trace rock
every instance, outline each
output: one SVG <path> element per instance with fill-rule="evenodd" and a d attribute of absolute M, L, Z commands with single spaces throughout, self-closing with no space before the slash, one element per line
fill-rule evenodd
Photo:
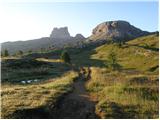
<path fill-rule="evenodd" d="M 50 36 L 50 38 L 58 38 L 67 39 L 71 37 L 68 31 L 68 27 L 62 27 L 60 28 L 54 28 Z"/>
<path fill-rule="evenodd" d="M 135 27 L 128 22 L 124 21 L 122 21 L 118 20 L 120 21 L 112 21 L 104 22 L 100 24 L 96 27 L 93 29 L 92 34 L 89 38 L 91 40 L 110 40 L 108 39 L 114 40 L 112 39 L 116 40 L 121 39 L 127 40 L 131 39 L 145 35 L 149 34 L 149 32 L 143 31 L 138 28 Z"/>
<path fill-rule="evenodd" d="M 31 83 L 32 81 L 33 80 L 28 80 L 27 83 Z"/>
<path fill-rule="evenodd" d="M 26 84 L 26 81 L 21 81 L 21 83 Z"/>
<path fill-rule="evenodd" d="M 73 47 L 77 46 L 78 43 L 84 41 L 85 41 L 85 40 L 84 36 L 80 34 L 76 34 L 76 36 L 74 37 L 70 36 L 69 31 L 68 33 L 68 28 L 66 27 L 62 27 L 64 28 L 54 28 L 50 36 L 50 40 L 53 41 L 55 48 L 62 49 L 60 48 Z"/>
<path fill-rule="evenodd" d="M 81 34 L 76 34 L 75 38 L 78 39 L 82 40 L 86 38 Z"/>
<path fill-rule="evenodd" d="M 37 82 L 38 80 L 39 79 L 35 79 L 34 82 Z"/>

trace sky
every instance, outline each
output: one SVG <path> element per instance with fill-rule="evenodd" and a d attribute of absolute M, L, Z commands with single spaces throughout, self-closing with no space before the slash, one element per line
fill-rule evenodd
<path fill-rule="evenodd" d="M 62 0 L 58 1 L 48 0 L 24 0 L 23 2 L 19 0 L 1 0 L 0 3 L 0 42 L 14 41 L 21 40 L 27 40 L 39 38 L 44 37 L 48 37 L 55 26 L 56 27 L 62 27 L 67 26 L 70 34 L 74 37 L 78 32 L 87 37 L 92 34 L 92 29 L 96 27 L 99 24 L 106 21 L 119 20 L 124 20 L 129 22 L 133 25 L 143 30 L 152 32 L 158 30 L 158 1 L 154 0 L 150 1 L 151 0 L 133 1 L 129 2 L 129 0 L 122 1 L 114 0 L 110 1 L 104 0 L 100 1 L 92 0 L 86 1 L 82 0 L 78 0 L 78 3 L 71 0 Z"/>

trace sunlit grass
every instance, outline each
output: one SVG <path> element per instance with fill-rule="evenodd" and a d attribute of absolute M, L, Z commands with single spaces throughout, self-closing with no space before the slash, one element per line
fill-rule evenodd
<path fill-rule="evenodd" d="M 29 109 L 34 108 L 43 107 L 46 109 L 48 108 L 51 103 L 53 106 L 58 99 L 58 98 L 66 93 L 71 91 L 72 89 L 72 84 L 75 79 L 78 75 L 76 72 L 70 71 L 62 76 L 62 77 L 55 79 L 51 79 L 43 83 L 43 82 L 38 84 L 30 85 L 13 85 L 9 84 L 5 85 L 5 83 L 2 87 L 2 93 L 1 91 L 2 99 L 2 118 L 9 118 L 7 117 L 15 118 L 18 116 L 12 116 L 12 115 L 16 110 L 25 109 Z"/>
<path fill-rule="evenodd" d="M 158 118 L 158 112 L 159 108 L 158 107 L 159 101 L 158 96 L 159 90 L 158 83 L 157 79 L 158 75 L 149 75 L 145 74 L 141 75 L 131 74 L 127 74 L 122 71 L 120 72 L 116 71 L 112 71 L 108 72 L 107 70 L 98 68 L 92 68 L 91 80 L 89 80 L 86 86 L 88 90 L 93 96 L 97 97 L 98 103 L 96 106 L 96 112 L 103 118 Z"/>
<path fill-rule="evenodd" d="M 113 52 L 114 50 L 118 59 L 118 62 L 123 68 L 128 69 L 134 69 L 143 72 L 149 71 L 151 68 L 158 65 L 158 61 L 159 59 L 158 55 L 159 55 L 157 50 L 153 50 L 156 49 L 158 49 L 159 41 L 158 36 L 154 35 L 149 35 L 151 36 L 147 36 L 135 39 L 126 43 L 126 44 L 121 47 L 120 47 L 116 44 L 106 44 L 99 47 L 95 49 L 96 53 L 91 56 L 93 60 L 94 59 L 105 61 L 107 61 L 109 53 L 110 53 L 111 49 L 113 49 Z M 158 74 L 158 70 L 154 72 L 157 72 Z M 145 46 L 147 45 L 148 47 Z"/>
<path fill-rule="evenodd" d="M 71 57 L 71 62 L 77 66 L 82 66 L 87 70 L 88 65 L 91 69 L 91 79 L 86 83 L 86 87 L 89 93 L 97 100 L 96 111 L 102 118 L 158 118 L 159 95 L 158 76 L 158 70 L 159 66 L 158 59 L 158 37 L 154 35 L 138 38 L 128 42 L 120 48 L 117 44 L 106 44 L 96 48 L 93 47 L 80 49 L 73 49 L 69 50 Z M 33 84 L 20 85 L 16 84 L 2 84 L 2 117 L 6 117 L 10 115 L 16 111 L 14 110 L 35 108 L 43 106 L 46 110 L 57 101 L 59 97 L 68 92 L 72 91 L 72 86 L 73 80 L 79 75 L 74 72 L 66 72 L 70 70 L 68 66 L 62 63 L 60 59 L 54 59 L 38 58 L 37 61 L 45 62 L 50 63 L 49 67 L 45 66 L 41 67 L 28 69 L 28 68 L 9 69 L 4 67 L 2 79 L 5 80 L 12 81 L 17 81 L 30 79 L 30 77 L 36 78 L 39 77 L 45 73 L 51 73 L 54 77 L 54 79 L 47 79 L 49 75 L 47 74 L 43 76 L 47 81 L 39 81 L 39 83 Z M 113 47 L 118 59 L 118 63 L 122 66 L 122 69 L 113 71 L 107 68 L 103 63 L 107 62 L 109 53 Z M 9 117 L 15 118 L 11 116 Z"/>

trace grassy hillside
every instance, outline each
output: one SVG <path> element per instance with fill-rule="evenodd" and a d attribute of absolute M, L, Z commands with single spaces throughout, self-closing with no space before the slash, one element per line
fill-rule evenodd
<path fill-rule="evenodd" d="M 95 49 L 95 54 L 91 55 L 91 59 L 100 60 L 107 63 L 109 54 L 111 50 L 115 51 L 118 61 L 118 63 L 121 67 L 121 69 L 117 71 L 114 71 L 106 67 L 102 67 L 100 66 L 96 67 L 92 67 L 91 80 L 90 79 L 86 85 L 89 92 L 92 94 L 93 98 L 97 100 L 96 110 L 97 114 L 103 118 L 158 118 L 159 108 L 158 109 L 159 103 L 159 88 L 158 71 L 159 67 L 158 58 L 158 37 L 155 35 L 151 35 L 149 36 L 143 37 L 127 42 L 124 46 L 120 47 L 116 44 L 103 45 Z"/>
<path fill-rule="evenodd" d="M 107 69 L 93 68 L 92 69 L 91 79 L 86 85 L 86 86 L 88 90 L 92 95 L 93 99 L 97 99 L 96 112 L 102 118 L 158 118 L 159 108 L 158 109 L 159 103 L 158 104 L 159 99 L 159 96 L 158 75 L 153 75 L 141 74 L 133 73 L 117 72 L 119 71 L 111 72 L 107 71 Z"/>
<path fill-rule="evenodd" d="M 49 112 L 52 108 L 53 111 L 53 108 L 60 97 L 61 97 L 66 93 L 70 92 L 72 90 L 72 86 L 73 82 L 78 75 L 76 72 L 70 71 L 63 75 L 62 76 L 62 77 L 54 79 L 50 79 L 45 82 L 43 82 L 35 84 L 22 85 L 4 84 L 2 86 L 2 94 L 1 92 L 2 98 L 2 118 L 48 118 L 52 116 L 49 116 Z M 43 114 L 39 114 L 40 111 Z"/>
<path fill-rule="evenodd" d="M 96 45 L 92 45 L 82 48 L 66 48 L 71 58 L 72 66 L 63 63 L 58 59 L 63 50 L 57 50 L 44 53 L 31 54 L 23 56 L 22 58 L 2 59 L 2 118 L 24 118 L 32 116 L 33 113 L 33 118 L 48 118 L 49 112 L 57 102 L 65 93 L 72 91 L 72 84 L 75 78 L 78 77 L 77 71 L 73 71 L 73 66 L 78 69 L 80 67 L 87 68 L 85 72 L 89 74 L 85 74 L 89 80 L 85 82 L 85 86 L 92 100 L 97 101 L 96 108 L 96 114 L 102 118 L 158 118 L 159 107 L 159 92 L 158 79 L 159 65 L 158 61 L 159 57 L 159 42 L 157 34 L 138 38 L 133 40 L 132 40 L 121 46 L 115 43 L 102 45 L 98 47 Z M 114 70 L 108 67 L 110 63 L 109 56 L 112 50 L 114 52 L 117 59 L 117 64 L 119 65 L 119 69 Z M 24 84 L 21 82 L 29 80 L 39 80 L 35 82 Z M 79 107 L 73 106 L 77 109 Z M 78 72 L 83 72 L 84 70 Z"/>
<path fill-rule="evenodd" d="M 124 45 L 121 47 L 120 47 L 117 45 L 116 44 L 104 45 L 95 49 L 96 54 L 92 55 L 91 57 L 92 59 L 96 59 L 100 60 L 107 61 L 108 56 L 111 50 L 115 51 L 116 54 L 118 59 L 119 64 L 125 69 L 134 69 L 139 71 L 143 71 L 146 72 L 152 70 L 152 68 L 154 68 L 158 67 L 158 46 L 159 45 L 158 43 L 159 41 L 157 36 L 155 35 L 150 35 L 150 36 L 138 38 L 134 40 L 128 42 Z"/>
<path fill-rule="evenodd" d="M 2 59 L 2 82 L 17 83 L 21 83 L 21 81 L 34 80 L 36 80 L 35 79 L 39 81 L 46 80 L 50 78 L 55 78 L 60 76 L 71 69 L 69 66 L 59 61 L 54 60 L 50 61 L 45 61 L 45 59 L 44 58 L 34 59 L 17 59 L 13 58 L 15 59 Z"/>

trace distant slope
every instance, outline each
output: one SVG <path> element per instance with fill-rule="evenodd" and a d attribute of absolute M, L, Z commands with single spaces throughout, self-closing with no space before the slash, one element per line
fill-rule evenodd
<path fill-rule="evenodd" d="M 24 52 L 26 52 L 30 50 L 34 51 L 49 50 L 57 49 L 62 48 L 68 46 L 75 46 L 81 44 L 85 39 L 84 35 L 78 34 L 74 37 L 70 36 L 69 32 L 67 27 L 63 27 L 61 28 L 54 28 L 52 32 L 51 33 L 50 37 L 45 37 L 37 39 L 23 41 L 7 42 L 2 43 L 1 46 L 2 51 L 4 51 L 6 49 L 8 50 L 10 54 L 14 54 L 20 50 Z"/>
<path fill-rule="evenodd" d="M 120 47 L 116 44 L 106 44 L 96 48 L 92 51 L 89 61 L 96 61 L 100 65 L 90 64 L 91 72 L 91 79 L 87 83 L 87 88 L 91 95 L 92 94 L 93 98 L 97 100 L 96 112 L 101 118 L 106 119 L 131 119 L 129 118 L 136 119 L 152 119 L 159 118 L 159 78 L 159 40 L 157 34 L 143 37 L 140 37 L 128 42 Z M 112 70 L 103 64 L 101 63 L 108 63 L 109 54 L 111 50 L 115 51 L 118 60 L 118 64 L 122 67 L 118 70 Z M 82 58 L 86 58 L 84 54 Z"/>
<path fill-rule="evenodd" d="M 116 21 L 110 21 L 104 22 L 98 25 L 93 29 L 92 33 L 91 37 L 90 35 L 87 39 L 82 35 L 80 33 L 73 37 L 69 35 L 68 29 L 67 27 L 55 28 L 53 30 L 50 35 L 50 37 L 46 37 L 38 39 L 25 41 L 7 42 L 1 44 L 2 51 L 4 51 L 6 49 L 8 50 L 10 54 L 14 54 L 18 51 L 21 50 L 24 52 L 26 52 L 30 50 L 34 51 L 49 50 L 58 49 L 66 47 L 81 47 L 84 45 L 84 41 L 86 43 L 100 43 L 110 41 L 117 41 L 119 42 L 121 40 L 126 41 L 142 36 L 144 36 L 152 33 L 145 31 L 144 31 L 136 27 L 135 27 L 128 22 L 126 21 L 118 20 Z"/>
<path fill-rule="evenodd" d="M 158 53 L 159 47 L 158 49 L 159 41 L 158 36 L 154 35 L 148 35 L 150 36 L 141 37 L 128 42 L 124 46 L 120 47 L 115 44 L 105 45 L 104 45 L 100 47 L 96 48 L 96 54 L 92 55 L 92 57 L 93 59 L 104 60 L 104 61 L 107 60 L 108 55 L 112 48 L 116 53 L 118 59 L 120 64 L 126 69 L 135 69 L 145 71 L 150 69 L 153 67 L 154 67 L 158 66 Z"/>
<path fill-rule="evenodd" d="M 47 37 L 43 38 L 37 39 L 32 40 L 24 41 L 6 42 L 1 44 L 1 47 L 2 51 L 6 49 L 8 50 L 10 54 L 13 54 L 20 50 L 24 51 L 25 52 L 29 51 L 30 50 L 34 51 L 39 50 L 42 48 L 46 47 L 47 48 L 52 45 L 53 45 L 54 42 L 52 41 Z"/>
<path fill-rule="evenodd" d="M 66 46 L 75 46 L 80 43 L 84 41 L 82 40 L 86 40 L 84 39 L 79 39 L 75 37 L 71 37 L 70 39 L 63 39 L 63 40 L 59 38 L 52 38 L 52 39 L 48 37 L 46 37 L 44 38 L 37 39 L 25 41 L 8 42 L 2 43 L 1 46 L 2 51 L 6 49 L 8 50 L 10 54 L 14 54 L 20 50 L 22 50 L 24 52 L 29 52 L 27 51 L 31 50 L 35 52 L 43 50 L 43 51 L 46 50 L 51 50 L 65 47 Z"/>

